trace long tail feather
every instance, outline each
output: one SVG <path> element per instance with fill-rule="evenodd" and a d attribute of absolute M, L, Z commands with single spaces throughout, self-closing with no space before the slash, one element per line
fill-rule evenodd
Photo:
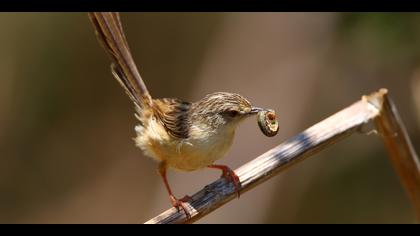
<path fill-rule="evenodd" d="M 152 107 L 153 101 L 139 73 L 136 65 L 133 59 L 124 33 L 119 14 L 114 12 L 94 12 L 88 14 L 91 21 L 95 29 L 98 39 L 102 44 L 113 60 L 113 64 L 111 65 L 111 69 L 114 76 L 124 89 L 130 98 L 135 104 L 137 108 Z"/>

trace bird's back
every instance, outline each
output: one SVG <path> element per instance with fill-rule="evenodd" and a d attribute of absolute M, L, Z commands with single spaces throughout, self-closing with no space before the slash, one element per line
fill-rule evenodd
<path fill-rule="evenodd" d="M 191 120 L 189 112 L 192 104 L 175 99 L 163 99 L 154 99 L 155 109 L 155 117 L 150 117 L 151 114 L 146 114 L 142 112 L 138 115 L 141 124 L 136 127 L 137 136 L 135 139 L 136 143 L 143 151 L 147 155 L 158 161 L 164 161 L 172 168 L 184 171 L 191 171 L 203 168 L 211 164 L 216 160 L 222 158 L 231 145 L 234 135 L 234 128 L 228 129 L 213 129 L 213 127 L 206 127 L 206 124 L 199 125 Z"/>

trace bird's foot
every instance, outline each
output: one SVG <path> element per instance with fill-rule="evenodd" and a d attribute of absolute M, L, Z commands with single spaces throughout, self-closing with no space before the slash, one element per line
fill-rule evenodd
<path fill-rule="evenodd" d="M 234 184 L 235 190 L 236 193 L 238 198 L 240 198 L 240 190 L 241 184 L 239 178 L 233 170 L 232 170 L 228 167 L 225 168 L 222 173 L 222 177 L 226 179 L 228 181 L 230 181 Z"/>
<path fill-rule="evenodd" d="M 176 199 L 175 197 L 171 195 L 170 197 L 171 203 L 173 207 L 177 208 L 178 212 L 179 212 L 181 208 L 183 210 L 185 214 L 187 219 L 189 219 L 191 218 L 191 214 L 189 213 L 188 208 L 186 204 L 186 202 L 190 201 L 192 199 L 191 197 L 187 195 L 180 199 Z"/>
<path fill-rule="evenodd" d="M 234 184 L 235 191 L 237 195 L 238 199 L 240 197 L 240 193 L 241 183 L 239 178 L 234 171 L 227 166 L 221 165 L 211 165 L 208 167 L 213 168 L 214 168 L 222 170 L 222 175 L 221 177 Z"/>

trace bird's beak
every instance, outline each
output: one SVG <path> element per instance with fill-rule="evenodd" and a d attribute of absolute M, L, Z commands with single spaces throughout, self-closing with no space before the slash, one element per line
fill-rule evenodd
<path fill-rule="evenodd" d="M 250 112 L 248 113 L 251 114 L 257 114 L 259 112 L 267 110 L 262 108 L 256 107 L 252 107 Z"/>

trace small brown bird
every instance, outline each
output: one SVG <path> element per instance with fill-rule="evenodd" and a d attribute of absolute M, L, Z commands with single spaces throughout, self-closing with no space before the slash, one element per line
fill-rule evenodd
<path fill-rule="evenodd" d="M 190 216 L 184 202 L 189 200 L 188 195 L 182 199 L 175 198 L 167 181 L 166 174 L 168 167 L 183 171 L 192 171 L 208 167 L 222 170 L 222 176 L 233 183 L 239 198 L 240 181 L 238 177 L 228 166 L 212 164 L 217 160 L 221 158 L 231 146 L 237 125 L 246 118 L 265 110 L 257 107 L 253 107 L 250 102 L 239 94 L 223 92 L 210 93 L 202 99 L 194 103 L 185 102 L 174 98 L 152 99 L 139 73 L 130 51 L 118 13 L 89 13 L 90 19 L 94 26 L 98 38 L 103 44 L 113 60 L 111 67 L 112 73 L 134 103 L 137 117 L 139 123 L 135 128 L 137 135 L 135 139 L 136 145 L 146 154 L 159 162 L 159 172 L 162 177 L 169 195 L 172 205 L 178 209 L 182 208 L 187 216 Z"/>

